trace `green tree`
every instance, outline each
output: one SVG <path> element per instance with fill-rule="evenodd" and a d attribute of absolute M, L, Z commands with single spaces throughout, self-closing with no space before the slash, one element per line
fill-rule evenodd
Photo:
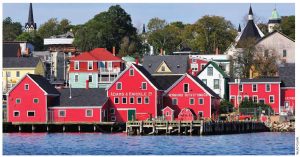
<path fill-rule="evenodd" d="M 43 50 L 44 46 L 43 48 L 43 38 L 35 31 L 31 32 L 24 32 L 17 37 L 16 40 L 19 41 L 26 41 L 34 45 L 35 49 L 36 50 L 38 51 Z"/>
<path fill-rule="evenodd" d="M 166 20 L 160 19 L 157 17 L 150 19 L 147 25 L 148 31 L 151 32 L 152 32 L 163 29 L 167 24 Z"/>
<path fill-rule="evenodd" d="M 19 35 L 22 33 L 22 25 L 18 22 L 13 22 L 11 18 L 9 17 L 8 17 L 3 20 L 3 41 L 14 41 L 17 37 Z"/>
<path fill-rule="evenodd" d="M 281 27 L 281 31 L 286 35 L 295 40 L 295 16 L 283 16 L 282 19 L 280 26 Z"/>
<path fill-rule="evenodd" d="M 71 26 L 70 25 L 71 22 L 70 21 L 66 19 L 62 19 L 61 21 L 58 21 L 57 18 L 52 18 L 50 19 L 39 27 L 38 32 L 42 38 L 47 38 L 51 36 L 63 34 L 70 30 Z"/>
<path fill-rule="evenodd" d="M 258 28 L 262 31 L 262 33 L 266 35 L 267 33 L 268 35 L 268 25 L 264 23 L 261 23 L 257 24 Z"/>
<path fill-rule="evenodd" d="M 223 99 L 220 104 L 220 114 L 226 114 L 232 112 L 233 112 L 234 107 L 232 103 L 224 99 Z"/>
<path fill-rule="evenodd" d="M 90 20 L 79 28 L 75 34 L 74 45 L 80 49 L 86 51 L 90 50 L 97 47 L 104 47 L 108 49 L 112 49 L 115 45 L 117 53 L 119 51 L 122 43 L 122 39 L 125 37 L 129 39 L 130 43 L 135 43 L 135 45 L 130 49 L 136 49 L 138 52 L 141 44 L 138 37 L 136 28 L 132 26 L 132 21 L 130 15 L 126 13 L 124 9 L 123 9 L 118 5 L 114 5 L 109 8 L 108 11 L 102 12 L 94 16 L 94 18 Z"/>

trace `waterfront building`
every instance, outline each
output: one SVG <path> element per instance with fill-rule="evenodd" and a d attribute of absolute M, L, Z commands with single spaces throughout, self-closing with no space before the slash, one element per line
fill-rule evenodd
<path fill-rule="evenodd" d="M 45 68 L 42 62 L 39 58 L 35 57 L 7 57 L 3 59 L 2 81 L 2 85 L 3 89 L 2 88 L 3 94 L 4 94 L 17 84 L 21 78 L 28 73 L 31 74 L 36 74 L 40 75 L 45 76 Z"/>
<path fill-rule="evenodd" d="M 216 115 L 218 109 L 220 97 L 204 83 L 200 79 L 196 77 L 186 73 L 164 92 L 164 109 L 163 111 L 164 117 L 174 117 L 175 120 L 189 120 L 197 118 L 212 118 L 212 115 Z M 170 109 L 166 108 L 170 108 L 175 111 L 170 113 Z M 182 118 L 186 116 L 186 119 Z"/>
<path fill-rule="evenodd" d="M 42 76 L 33 74 L 26 74 L 7 94 L 7 111 L 8 115 L 7 120 L 8 122 L 17 123 L 48 123 L 48 111 L 47 107 L 55 104 L 59 101 L 59 97 L 60 93 Z"/>
<path fill-rule="evenodd" d="M 29 9 L 28 20 L 26 24 L 25 22 L 25 32 L 31 32 L 36 30 L 37 28 L 36 23 L 34 21 L 33 14 L 32 3 L 30 3 Z"/>
<path fill-rule="evenodd" d="M 279 68 L 279 76 L 282 82 L 281 85 L 281 114 L 286 114 L 288 113 L 295 114 L 295 64 L 281 64 Z"/>
<path fill-rule="evenodd" d="M 229 78 L 228 76 L 221 68 L 218 64 L 213 61 L 209 61 L 196 76 L 197 77 L 211 89 L 222 98 L 228 100 L 228 88 L 229 90 L 228 83 Z"/>
<path fill-rule="evenodd" d="M 281 92 L 280 87 L 281 81 L 279 77 L 267 77 L 263 78 L 257 78 L 249 79 L 245 78 L 238 80 L 240 79 L 230 79 L 229 83 L 229 95 L 230 101 L 234 106 L 235 108 L 239 108 L 239 104 L 245 99 L 250 100 L 250 99 L 255 103 L 261 103 L 270 105 L 270 107 L 274 110 L 275 114 L 279 114 L 280 112 L 281 100 Z"/>
<path fill-rule="evenodd" d="M 162 97 L 163 91 L 161 88 L 152 77 L 151 75 L 144 67 L 137 64 L 133 64 L 124 70 L 107 88 L 107 92 L 108 100 L 110 104 L 109 108 L 109 113 L 110 121 L 122 122 L 126 122 L 130 120 L 145 120 L 149 119 L 156 118 L 161 115 L 162 103 Z"/>
<path fill-rule="evenodd" d="M 107 121 L 107 108 L 106 110 L 107 103 L 106 90 L 102 88 L 89 88 L 87 84 L 87 88 L 74 88 L 68 89 L 70 88 L 59 89 L 60 95 L 60 102 L 48 107 L 48 116 L 49 114 L 48 122 L 55 123 L 83 123 L 87 124 L 94 123 L 98 123 L 103 121 Z"/>
<path fill-rule="evenodd" d="M 85 88 L 85 84 L 86 80 L 89 80 L 89 88 L 105 88 L 113 82 L 124 68 L 123 62 L 121 58 L 115 56 L 115 51 L 113 47 L 113 54 L 104 48 L 96 48 L 89 52 L 85 52 L 78 55 L 70 58 L 69 79 L 69 83 L 72 88 Z"/>

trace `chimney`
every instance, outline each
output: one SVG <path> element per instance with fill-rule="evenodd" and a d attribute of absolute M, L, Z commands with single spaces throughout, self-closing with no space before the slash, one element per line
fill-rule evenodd
<path fill-rule="evenodd" d="M 219 54 L 219 50 L 217 46 L 216 48 L 215 53 L 217 56 Z"/>
<path fill-rule="evenodd" d="M 160 55 L 163 56 L 163 48 L 161 48 L 160 51 Z"/>
<path fill-rule="evenodd" d="M 114 52 L 112 52 L 115 57 L 115 47 L 113 47 L 112 50 Z"/>
<path fill-rule="evenodd" d="M 86 90 L 90 89 L 89 88 L 89 80 L 86 80 Z"/>
<path fill-rule="evenodd" d="M 139 59 L 140 58 L 136 57 L 136 63 L 134 64 L 138 65 L 139 63 Z"/>

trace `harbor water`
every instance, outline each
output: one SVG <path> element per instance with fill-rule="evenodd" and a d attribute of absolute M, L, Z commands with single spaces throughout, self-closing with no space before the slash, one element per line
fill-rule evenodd
<path fill-rule="evenodd" d="M 264 132 L 260 133 L 235 134 L 227 135 L 195 136 L 128 136 L 123 133 L 110 134 L 96 133 L 3 133 L 3 154 L 6 155 L 293 155 L 295 152 L 295 133 Z"/>

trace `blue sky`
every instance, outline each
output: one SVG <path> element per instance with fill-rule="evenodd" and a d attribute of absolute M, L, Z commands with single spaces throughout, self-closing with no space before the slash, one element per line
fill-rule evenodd
<path fill-rule="evenodd" d="M 124 3 L 120 6 L 131 16 L 134 26 L 141 30 L 143 23 L 147 23 L 152 17 L 157 17 L 168 20 L 166 22 L 180 21 L 187 23 L 193 23 L 203 16 L 206 15 L 215 15 L 222 16 L 229 20 L 237 27 L 239 23 L 243 24 L 243 18 L 248 13 L 249 5 L 248 3 L 216 3 L 212 4 L 206 3 L 185 4 L 181 3 L 165 4 L 140 4 Z M 60 19 L 65 18 L 69 19 L 74 24 L 83 24 L 100 12 L 108 10 L 109 6 L 114 4 L 96 3 L 68 3 L 70 4 L 62 3 L 34 3 L 33 5 L 34 19 L 38 26 L 53 17 Z M 3 18 L 10 16 L 13 21 L 17 21 L 24 25 L 28 18 L 28 13 L 29 3 L 3 3 Z M 261 21 L 267 22 L 275 5 L 274 3 L 254 3 L 256 4 L 251 4 L 255 15 L 259 16 Z M 295 5 L 292 3 L 282 3 L 276 4 L 276 8 L 281 16 L 295 15 Z"/>

